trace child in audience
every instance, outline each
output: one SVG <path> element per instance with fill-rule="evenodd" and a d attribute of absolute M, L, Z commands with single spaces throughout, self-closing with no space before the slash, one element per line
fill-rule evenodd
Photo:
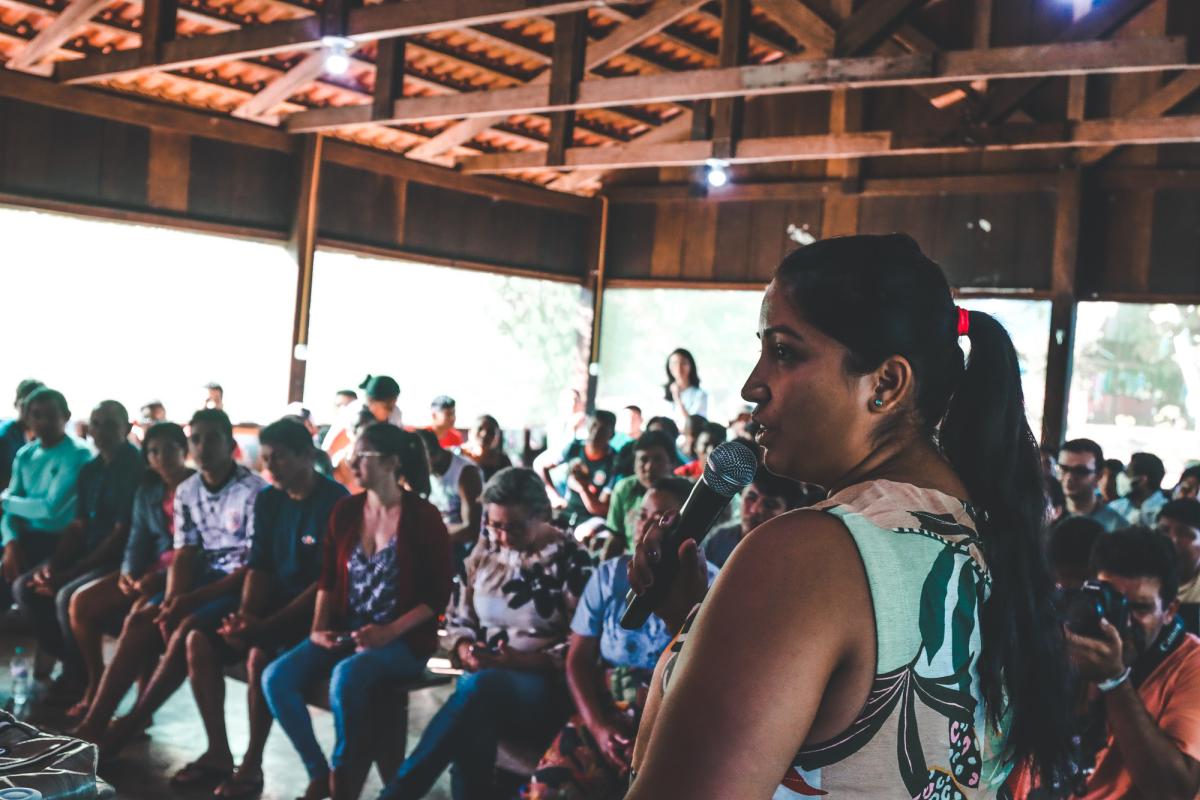
<path fill-rule="evenodd" d="M 384 682 L 400 682 L 420 676 L 437 643 L 437 616 L 450 597 L 453 573 L 450 541 L 439 511 L 425 499 L 430 490 L 430 474 L 424 447 L 416 435 L 389 424 L 381 423 L 366 427 L 356 442 L 350 463 L 364 492 L 338 501 L 331 513 L 310 636 L 266 667 L 261 683 L 271 712 L 301 756 L 310 781 L 304 800 L 358 798 L 369 768 L 365 737 L 369 734 L 370 690 Z M 303 693 L 308 686 L 327 677 L 337 739 L 331 762 L 327 760 L 315 736 Z"/>
<path fill-rule="evenodd" d="M 167 568 L 173 555 L 174 519 L 172 512 L 176 487 L 195 472 L 184 465 L 189 443 L 181 426 L 161 421 L 146 431 L 142 447 L 143 458 L 148 468 L 134 496 L 130 531 L 120 569 L 86 585 L 73 595 L 70 606 L 70 625 L 85 670 L 87 683 L 82 699 L 68 711 L 68 718 L 81 718 L 94 701 L 103 670 L 102 638 L 105 633 L 115 635 L 120 632 L 122 622 L 131 609 L 141 609 L 165 589 Z"/>
<path fill-rule="evenodd" d="M 657 660 L 673 635 L 659 617 L 652 615 L 642 627 L 632 632 L 619 625 L 626 607 L 628 554 L 602 562 L 588 582 L 572 620 L 566 666 L 567 683 L 577 710 L 543 756 L 524 796 L 527 800 L 603 800 L 620 797 L 627 782 L 632 746 L 646 691 Z M 646 493 L 637 512 L 638 532 L 644 522 L 680 510 L 693 485 L 679 477 L 663 477 L 656 480 Z M 716 568 L 708 564 L 710 582 L 717 575 Z"/>

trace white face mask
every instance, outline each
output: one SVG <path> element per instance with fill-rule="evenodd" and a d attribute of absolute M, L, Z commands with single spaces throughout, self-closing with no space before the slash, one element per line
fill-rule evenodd
<path fill-rule="evenodd" d="M 1122 498 L 1132 490 L 1132 483 L 1127 474 L 1123 472 L 1117 475 L 1116 480 L 1117 495 Z"/>

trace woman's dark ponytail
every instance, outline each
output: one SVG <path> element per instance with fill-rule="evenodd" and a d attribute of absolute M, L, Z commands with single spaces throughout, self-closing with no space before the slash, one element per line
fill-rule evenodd
<path fill-rule="evenodd" d="M 987 512 L 979 527 L 992 580 L 991 595 L 980 611 L 983 633 L 979 669 L 990 721 L 998 726 L 1006 709 L 1013 709 L 1007 746 L 1014 753 L 1035 758 L 1046 782 L 1064 768 L 1072 735 L 1069 710 L 1062 707 L 1071 695 L 1068 667 L 1061 631 L 1052 611 L 1050 575 L 1040 555 L 1045 515 L 1044 491 L 1037 443 L 1027 423 L 1017 355 L 1007 331 L 990 314 L 969 311 L 970 356 L 940 428 L 939 444 L 978 507 Z"/>
<path fill-rule="evenodd" d="M 988 719 L 996 726 L 1008 722 L 1007 750 L 1012 759 L 1032 761 L 1047 780 L 1066 767 L 1071 738 L 1072 702 L 1068 689 L 1069 671 L 1061 631 L 1051 606 L 1051 582 L 1041 549 L 1045 503 L 1037 446 L 1026 420 L 1017 356 L 1007 332 L 992 316 L 970 311 L 963 320 L 953 301 L 944 274 L 907 235 L 835 237 L 801 248 L 783 259 L 775 279 L 806 320 L 847 348 L 846 370 L 854 374 L 867 374 L 893 355 L 904 356 L 912 367 L 916 385 L 915 415 L 925 434 L 935 439 L 965 485 L 974 506 L 985 512 L 977 524 L 992 580 L 991 595 L 980 611 L 983 645 L 978 666 Z M 964 320 L 972 349 L 966 367 L 959 342 Z"/>

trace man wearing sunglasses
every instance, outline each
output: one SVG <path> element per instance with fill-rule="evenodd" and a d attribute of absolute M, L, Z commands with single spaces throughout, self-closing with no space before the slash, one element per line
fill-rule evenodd
<path fill-rule="evenodd" d="M 1106 505 L 1099 492 L 1101 475 L 1104 463 L 1102 447 L 1093 440 L 1080 438 L 1068 441 L 1060 448 L 1059 459 L 1060 480 L 1066 497 L 1066 509 L 1068 514 L 1090 518 L 1099 523 L 1108 533 L 1129 526 L 1125 519 Z"/>

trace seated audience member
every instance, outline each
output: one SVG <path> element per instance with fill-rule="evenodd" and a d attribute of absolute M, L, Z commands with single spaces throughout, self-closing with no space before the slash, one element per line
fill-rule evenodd
<path fill-rule="evenodd" d="M 1117 459 L 1110 458 L 1105 460 L 1100 483 L 1100 491 L 1102 499 L 1107 503 L 1111 503 L 1120 497 L 1118 486 L 1118 477 L 1126 472 L 1124 463 Z"/>
<path fill-rule="evenodd" d="M 681 432 L 680 449 L 685 458 L 685 465 L 694 462 L 697 458 L 696 445 L 701 434 L 708 424 L 708 419 L 698 415 L 692 415 L 686 419 Z"/>
<path fill-rule="evenodd" d="M 1059 450 L 1048 444 L 1041 444 L 1039 450 L 1041 459 L 1043 474 L 1047 477 L 1058 479 L 1059 475 L 1059 466 L 1056 458 Z"/>
<path fill-rule="evenodd" d="M 491 797 L 497 744 L 501 737 L 518 737 L 545 745 L 568 716 L 569 701 L 562 683 L 563 653 L 576 603 L 592 572 L 591 560 L 573 541 L 550 523 L 552 510 L 541 482 L 533 471 L 511 467 L 496 474 L 483 489 L 487 534 L 468 557 L 458 597 L 449 611 L 446 624 L 452 663 L 465 671 L 458 680 L 454 692 L 430 722 L 416 747 L 379 797 L 394 800 L 423 798 L 449 763 L 453 762 L 452 796 L 457 800 Z"/>
<path fill-rule="evenodd" d="M 351 389 L 341 389 L 335 395 L 335 408 L 342 408 L 357 402 L 359 398 L 357 390 Z"/>
<path fill-rule="evenodd" d="M 1174 545 L 1179 559 L 1180 581 L 1178 599 L 1181 604 L 1200 604 L 1200 501 L 1193 499 L 1180 499 L 1171 501 L 1163 506 L 1158 516 L 1157 530 L 1168 537 Z"/>
<path fill-rule="evenodd" d="M 224 393 L 223 388 L 219 383 L 211 382 L 204 387 L 207 393 L 203 408 L 211 410 L 223 410 L 224 398 Z"/>
<path fill-rule="evenodd" d="M 326 434 L 321 448 L 330 456 L 334 478 L 353 492 L 361 491 L 354 478 L 354 471 L 348 464 L 358 432 L 367 425 L 374 423 L 389 423 L 397 426 L 401 425 L 401 413 L 398 407 L 399 385 L 392 377 L 384 375 L 374 376 L 368 375 L 360 385 L 366 395 L 365 402 L 346 405 L 340 417 Z"/>
<path fill-rule="evenodd" d="M 1066 516 L 1048 529 L 1047 557 L 1057 586 L 1065 590 L 1077 589 L 1091 576 L 1091 553 L 1096 541 L 1107 533 L 1098 521 L 1085 516 Z"/>
<path fill-rule="evenodd" d="M 1101 472 L 1105 463 L 1102 450 L 1099 444 L 1089 439 L 1075 439 L 1065 443 L 1060 450 L 1058 461 L 1061 484 L 1066 500 L 1066 512 L 1071 515 L 1088 517 L 1098 521 L 1108 533 L 1131 524 L 1104 502 L 1100 492 Z"/>
<path fill-rule="evenodd" d="M 431 403 L 431 416 L 432 422 L 429 430 L 436 434 L 439 444 L 444 448 L 460 447 L 464 442 L 463 437 L 455 427 L 456 421 L 456 402 L 453 398 L 446 395 L 438 395 Z"/>
<path fill-rule="evenodd" d="M 34 391 L 44 385 L 36 379 L 25 379 L 18 384 L 13 405 L 16 412 L 16 418 L 0 421 L 0 492 L 9 485 L 12 471 L 12 466 L 18 451 L 28 443 L 31 433 L 24 401 Z"/>
<path fill-rule="evenodd" d="M 629 588 L 627 568 L 631 555 L 622 555 L 601 563 L 588 582 L 572 620 L 566 666 L 567 683 L 577 711 L 540 760 L 525 796 L 526 800 L 606 800 L 622 796 L 626 788 L 633 742 L 651 677 L 659 657 L 674 635 L 660 618 L 653 614 L 641 628 L 631 632 L 620 625 Z M 693 486 L 687 479 L 668 477 L 658 479 L 646 493 L 638 511 L 636 540 L 643 524 L 662 515 L 679 512 Z M 717 575 L 715 566 L 707 564 L 709 582 Z"/>
<path fill-rule="evenodd" d="M 643 430 L 643 421 L 641 409 L 637 406 L 630 405 L 623 408 L 617 413 L 616 433 L 611 443 L 612 447 L 617 450 L 616 471 L 617 480 L 632 475 L 634 470 L 634 447 Z"/>
<path fill-rule="evenodd" d="M 0 541 L 3 545 L 3 560 L 0 566 L 0 607 L 7 608 L 11 602 L 13 585 L 22 574 L 40 565 L 55 553 L 66 530 L 76 517 L 78 475 L 93 455 L 85 444 L 66 433 L 66 425 L 70 418 L 69 408 L 62 393 L 42 386 L 26 396 L 25 407 L 29 426 L 35 438 L 20 449 L 12 465 L 12 475 L 7 489 L 0 493 L 3 515 L 0 519 Z"/>
<path fill-rule="evenodd" d="M 1074 795 L 1089 800 L 1120 798 L 1194 798 L 1200 789 L 1200 638 L 1185 632 L 1177 615 L 1177 558 L 1170 543 L 1161 535 L 1144 528 L 1132 528 L 1099 537 L 1092 554 L 1094 577 L 1110 584 L 1129 601 L 1129 627 L 1120 631 L 1105 619 L 1096 638 L 1067 631 L 1068 652 L 1080 676 L 1086 683 L 1091 710 L 1082 738 L 1085 785 Z M 1018 776 L 1016 797 L 1025 797 L 1029 781 L 1027 771 Z"/>
<path fill-rule="evenodd" d="M 760 466 L 753 482 L 742 492 L 741 501 L 740 520 L 712 531 L 702 542 L 701 548 L 707 561 L 718 567 L 723 567 L 736 546 L 745 535 L 766 522 L 791 510 L 809 505 L 823 499 L 823 494 L 816 488 L 777 476 Z"/>
<path fill-rule="evenodd" d="M 479 417 L 467 441 L 461 448 L 462 455 L 469 457 L 481 469 L 484 482 L 497 472 L 512 465 L 511 459 L 504 451 L 504 441 L 503 432 L 497 420 L 488 414 Z"/>
<path fill-rule="evenodd" d="M 105 633 L 117 634 L 129 610 L 142 608 L 165 589 L 167 568 L 173 555 L 174 524 L 173 507 L 176 488 L 194 472 L 184 464 L 188 449 L 187 435 L 179 425 L 164 421 L 147 429 L 143 442 L 143 458 L 148 466 L 134 495 L 130 528 L 120 569 L 81 588 L 73 595 L 70 606 L 70 626 L 85 672 L 87 681 L 82 700 L 68 711 L 69 718 L 82 718 L 93 702 L 103 671 L 102 638 Z"/>
<path fill-rule="evenodd" d="M 175 492 L 173 509 L 175 554 L 170 565 L 164 594 L 127 617 L 113 658 L 105 671 L 90 709 L 74 732 L 77 737 L 100 743 L 105 757 L 114 756 L 187 678 L 187 637 L 192 629 L 215 631 L 226 616 L 237 609 L 253 537 L 254 503 L 266 482 L 233 460 L 235 442 L 229 417 L 218 409 L 202 409 L 194 414 L 190 423 L 191 454 L 200 471 L 181 482 Z M 159 662 L 130 714 L 109 724 L 126 690 L 157 658 Z"/>
<path fill-rule="evenodd" d="M 629 526 L 629 515 L 636 512 L 648 490 L 659 480 L 670 475 L 673 460 L 674 446 L 664 433 L 657 431 L 648 431 L 640 436 L 635 445 L 634 471 L 632 475 L 621 479 L 614 485 L 610 494 L 607 526 L 614 534 L 611 545 L 616 550 L 609 550 L 610 554 L 632 551 L 634 532 Z"/>
<path fill-rule="evenodd" d="M 674 460 L 673 469 L 689 461 L 679 449 L 678 444 L 680 433 L 679 429 L 674 420 L 668 417 L 653 417 L 646 425 L 646 431 L 660 431 L 669 437 L 674 447 Z"/>
<path fill-rule="evenodd" d="M 709 454 L 720 444 L 726 441 L 727 432 L 725 427 L 717 423 L 711 422 L 706 422 L 696 439 L 694 449 L 696 458 L 691 462 L 675 469 L 674 474 L 678 476 L 696 480 L 702 476 Z"/>
<path fill-rule="evenodd" d="M 260 686 L 264 668 L 281 649 L 290 648 L 308 636 L 321 568 L 322 543 L 333 506 L 349 493 L 345 488 L 315 471 L 315 448 L 310 431 L 294 417 L 286 417 L 262 429 L 259 438 L 263 461 L 273 477 L 274 485 L 260 492 L 254 504 L 254 535 L 239 609 L 225 619 L 218 631 L 193 629 L 187 639 L 188 675 L 209 745 L 202 755 L 174 775 L 171 784 L 179 788 L 218 783 L 215 796 L 228 798 L 257 797 L 263 790 L 262 758 L 272 719 Z M 249 739 L 246 752 L 236 772 L 225 725 L 223 667 L 242 660 L 246 661 L 249 720 Z"/>
<path fill-rule="evenodd" d="M 1046 502 L 1046 518 L 1048 523 L 1052 524 L 1063 518 L 1066 512 L 1066 497 L 1061 482 L 1057 480 L 1044 479 Z"/>
<path fill-rule="evenodd" d="M 62 660 L 63 668 L 52 692 L 56 699 L 74 702 L 80 699 L 86 687 L 86 671 L 73 637 L 70 622 L 70 609 L 73 596 L 78 590 L 113 571 L 120 564 L 129 534 L 134 496 L 144 474 L 144 463 L 137 449 L 126 441 L 132 428 L 127 411 L 119 402 L 108 400 L 97 405 L 90 415 L 90 430 L 99 454 L 81 468 L 77 484 L 77 514 L 48 561 L 21 576 L 14 586 L 13 593 L 21 611 L 32 623 L 40 649 Z"/>
<path fill-rule="evenodd" d="M 666 403 L 666 413 L 682 425 L 691 416 L 699 415 L 704 418 L 708 412 L 708 397 L 706 391 L 700 388 L 700 379 L 694 358 L 688 350 L 680 348 L 673 351 L 669 356 L 665 366 L 667 379 L 664 385 L 664 399 Z"/>
<path fill-rule="evenodd" d="M 1195 465 L 1185 469 L 1182 473 L 1179 481 L 1173 491 L 1172 496 L 1173 499 L 1196 499 L 1200 498 L 1200 465 Z"/>
<path fill-rule="evenodd" d="M 470 459 L 442 448 L 432 430 L 415 431 L 428 455 L 431 489 L 428 500 L 439 510 L 459 557 L 464 558 L 480 535 L 483 511 L 480 496 L 483 486 L 481 471 Z"/>
<path fill-rule="evenodd" d="M 1165 468 L 1161 459 L 1150 453 L 1139 452 L 1132 455 L 1126 471 L 1131 488 L 1127 494 L 1110 504 L 1109 508 L 1123 517 L 1129 525 L 1138 525 L 1150 528 L 1155 528 L 1158 512 L 1167 501 L 1167 496 L 1161 489 L 1161 484 L 1165 474 Z"/>
<path fill-rule="evenodd" d="M 604 490 L 611 491 L 616 477 L 616 453 L 611 446 L 616 420 L 615 415 L 608 411 L 598 410 L 589 417 L 587 441 L 575 440 L 566 447 L 558 459 L 548 459 L 541 464 L 541 474 L 552 503 L 555 507 L 563 509 L 564 516 L 571 525 L 577 524 L 592 516 L 605 517 L 608 511 Z M 567 496 L 563 497 L 553 483 L 550 472 L 555 467 L 564 463 L 568 465 Z"/>
<path fill-rule="evenodd" d="M 428 463 L 420 438 L 391 424 L 381 423 L 366 427 L 356 443 L 352 463 L 365 492 L 341 500 L 334 506 L 323 546 L 322 564 L 309 636 L 268 666 L 261 681 L 270 710 L 299 753 L 311 782 L 303 798 L 358 798 L 369 768 L 370 694 L 383 682 L 400 682 L 419 677 L 437 645 L 437 616 L 450 598 L 453 573 L 450 541 L 439 513 L 424 497 L 431 490 Z M 305 688 L 328 677 L 330 696 L 337 744 L 328 762 L 316 739 L 305 701 Z"/>

